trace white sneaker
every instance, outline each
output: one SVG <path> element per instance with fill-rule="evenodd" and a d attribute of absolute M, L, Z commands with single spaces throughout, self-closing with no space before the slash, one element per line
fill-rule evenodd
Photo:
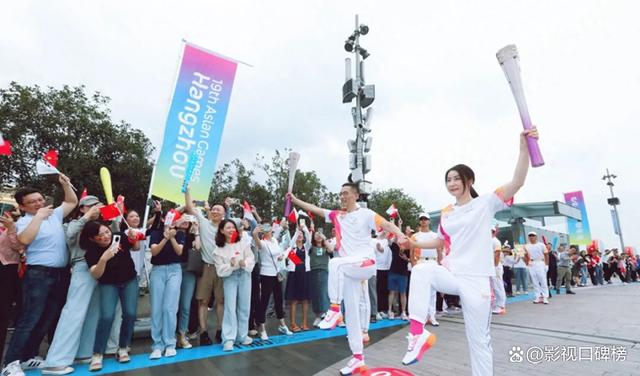
<path fill-rule="evenodd" d="M 60 367 L 49 367 L 41 369 L 41 373 L 44 375 L 64 375 L 69 374 L 74 372 L 74 368 L 73 368 L 69 366 L 62 366 Z"/>
<path fill-rule="evenodd" d="M 250 345 L 253 343 L 253 339 L 249 336 L 246 336 L 244 340 L 241 343 L 241 345 L 249 346 Z"/>
<path fill-rule="evenodd" d="M 340 370 L 340 374 L 343 375 L 351 375 L 359 373 L 364 371 L 366 368 L 364 361 L 365 360 L 359 360 L 355 358 L 351 358 L 351 359 L 345 367 Z"/>
<path fill-rule="evenodd" d="M 492 314 L 501 315 L 507 314 L 506 313 L 506 308 L 502 307 L 497 307 L 492 310 Z"/>
<path fill-rule="evenodd" d="M 260 333 L 260 339 L 264 341 L 268 340 L 269 338 L 266 332 L 266 330 L 261 332 Z"/>
<path fill-rule="evenodd" d="M 102 366 L 103 355 L 101 354 L 93 354 L 89 368 L 88 366 L 89 371 L 99 371 L 102 369 L 103 365 Z"/>
<path fill-rule="evenodd" d="M 161 350 L 157 349 L 155 350 L 153 350 L 149 356 L 149 359 L 152 360 L 156 360 L 161 358 L 162 357 L 162 353 Z"/>
<path fill-rule="evenodd" d="M 252 329 L 248 331 L 248 335 L 251 336 L 256 336 L 258 333 L 258 331 L 254 329 Z"/>
<path fill-rule="evenodd" d="M 439 326 L 439 322 L 436 319 L 435 315 L 432 315 L 429 319 L 430 324 L 435 327 Z"/>
<path fill-rule="evenodd" d="M 428 350 L 434 345 L 436 340 L 436 336 L 425 329 L 422 334 L 418 335 L 414 335 L 410 334 L 407 336 L 408 342 L 407 352 L 406 353 L 401 362 L 405 365 L 409 365 L 418 362 L 422 357 L 424 353 Z"/>
<path fill-rule="evenodd" d="M 395 319 L 395 313 L 393 311 L 389 311 L 388 314 L 388 319 L 393 320 Z"/>
<path fill-rule="evenodd" d="M 25 375 L 20 364 L 20 360 L 16 360 L 16 361 L 10 363 L 5 366 L 2 370 L 1 375 L 4 376 L 25 376 Z"/>
<path fill-rule="evenodd" d="M 313 323 L 314 328 L 315 327 L 318 327 L 319 323 L 323 320 L 322 319 L 321 317 L 316 317 Z"/>
<path fill-rule="evenodd" d="M 542 301 L 543 304 L 549 304 L 548 298 L 544 297 Z"/>
<path fill-rule="evenodd" d="M 281 325 L 278 327 L 278 331 L 282 334 L 289 335 L 293 335 L 293 331 L 292 333 L 289 328 L 285 325 Z"/>
<path fill-rule="evenodd" d="M 377 314 L 376 312 L 376 320 L 380 321 L 381 320 L 383 319 L 382 315 L 378 312 Z"/>
<path fill-rule="evenodd" d="M 380 312 L 379 311 L 378 316 L 379 314 L 382 319 L 387 319 L 388 317 L 388 315 L 384 312 Z"/>
<path fill-rule="evenodd" d="M 342 320 L 342 316 L 341 312 L 337 311 L 329 310 L 325 315 L 324 319 L 319 323 L 318 327 L 325 330 L 328 329 L 334 329 Z"/>
<path fill-rule="evenodd" d="M 401 315 L 401 320 L 404 321 L 409 321 L 409 319 L 406 313 L 404 311 Z"/>
<path fill-rule="evenodd" d="M 534 300 L 533 299 L 533 304 L 539 304 L 543 303 L 543 300 L 539 297 L 537 298 Z"/>
<path fill-rule="evenodd" d="M 226 341 L 223 346 L 223 351 L 228 352 L 233 350 L 234 346 L 234 345 L 233 341 Z"/>
<path fill-rule="evenodd" d="M 166 348 L 165 351 L 164 356 L 167 357 L 173 357 L 177 355 L 176 349 L 172 347 L 168 347 L 170 348 Z"/>
<path fill-rule="evenodd" d="M 116 360 L 121 363 L 126 363 L 130 361 L 130 357 L 126 348 L 122 349 L 118 349 L 117 353 L 116 354 Z"/>
<path fill-rule="evenodd" d="M 36 356 L 36 357 L 30 359 L 24 362 L 21 362 L 20 365 L 22 369 L 22 370 L 26 370 L 37 369 L 43 368 L 44 363 L 44 359 L 40 356 Z"/>

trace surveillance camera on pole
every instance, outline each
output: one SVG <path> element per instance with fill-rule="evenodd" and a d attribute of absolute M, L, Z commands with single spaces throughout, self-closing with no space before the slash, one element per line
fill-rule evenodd
<path fill-rule="evenodd" d="M 370 106 L 375 101 L 375 85 L 366 85 L 364 74 L 364 60 L 370 56 L 369 52 L 360 45 L 360 37 L 369 34 L 369 26 L 360 23 L 356 14 L 355 21 L 355 28 L 352 34 L 346 39 L 344 47 L 345 51 L 354 54 L 355 72 L 355 77 L 352 77 L 351 58 L 345 58 L 345 81 L 342 92 L 342 103 L 352 103 L 355 98 L 355 105 L 351 110 L 356 136 L 355 140 L 348 140 L 350 173 L 348 178 L 350 182 L 357 183 L 361 193 L 359 201 L 362 206 L 366 207 L 368 197 L 371 192 L 371 183 L 365 179 L 365 175 L 371 171 L 371 155 L 366 153 L 371 151 L 372 138 L 365 136 L 371 132 L 371 121 L 373 110 Z M 362 109 L 367 109 L 364 115 Z"/>

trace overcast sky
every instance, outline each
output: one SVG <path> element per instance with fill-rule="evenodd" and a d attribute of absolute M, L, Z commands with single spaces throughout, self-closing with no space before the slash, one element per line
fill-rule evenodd
<path fill-rule="evenodd" d="M 452 201 L 443 184 L 445 170 L 456 163 L 466 163 L 476 171 L 476 190 L 487 193 L 511 178 L 516 159 L 521 126 L 514 100 L 494 53 L 508 43 L 516 43 L 520 52 L 523 79 L 531 116 L 541 131 L 540 145 L 547 165 L 530 171 L 526 184 L 516 198 L 517 202 L 563 200 L 562 192 L 584 191 L 592 235 L 610 247 L 618 245 L 607 204 L 608 188 L 601 179 L 607 167 L 619 176 L 614 190 L 621 200 L 621 221 L 626 244 L 640 246 L 638 186 L 638 120 L 640 116 L 640 24 L 637 20 L 640 6 L 636 1 L 415 1 L 411 2 L 333 1 L 190 1 L 170 2 L 90 1 L 22 1 L 4 2 L 0 16 L 0 87 L 12 82 L 45 86 L 84 85 L 111 97 L 113 120 L 125 120 L 144 131 L 159 150 L 182 38 L 253 65 L 238 68 L 218 163 L 238 158 L 251 165 L 256 153 L 270 154 L 276 148 L 292 147 L 301 153 L 300 169 L 317 171 L 323 182 L 336 192 L 348 173 L 347 139 L 355 136 L 349 106 L 341 104 L 341 87 L 344 80 L 344 41 L 354 28 L 354 13 L 372 29 L 361 43 L 372 55 L 366 62 L 367 83 L 376 84 L 371 180 L 377 189 L 402 187 L 428 210 L 440 209 Z"/>

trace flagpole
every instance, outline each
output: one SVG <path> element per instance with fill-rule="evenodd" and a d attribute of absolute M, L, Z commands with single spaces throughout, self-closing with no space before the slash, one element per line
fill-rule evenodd
<path fill-rule="evenodd" d="M 185 47 L 187 44 L 186 40 L 182 39 L 181 42 L 181 47 L 178 59 L 178 63 L 174 74 L 174 78 L 169 99 L 164 118 L 166 123 L 169 113 L 171 109 L 171 105 L 173 101 L 173 97 L 175 93 L 175 88 L 177 84 L 179 78 L 179 74 L 181 67 L 181 63 L 184 55 Z M 147 198 L 145 205 L 145 211 L 143 221 L 143 225 L 142 229 L 146 230 L 150 208 L 148 204 L 152 196 L 152 190 L 156 172 L 157 162 L 158 157 L 155 164 L 153 168 L 148 191 Z M 161 139 L 163 143 L 159 149 L 161 152 L 164 142 L 164 134 L 166 130 L 166 124 L 164 125 Z"/>

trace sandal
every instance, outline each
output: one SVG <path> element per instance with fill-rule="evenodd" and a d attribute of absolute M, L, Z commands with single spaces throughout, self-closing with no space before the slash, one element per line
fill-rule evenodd
<path fill-rule="evenodd" d="M 292 332 L 296 333 L 301 331 L 302 329 L 298 326 L 296 324 L 292 324 L 292 325 L 290 329 Z"/>
<path fill-rule="evenodd" d="M 100 371 L 102 368 L 102 363 L 103 355 L 101 354 L 94 354 L 91 359 L 91 362 L 89 366 L 89 371 Z"/>

